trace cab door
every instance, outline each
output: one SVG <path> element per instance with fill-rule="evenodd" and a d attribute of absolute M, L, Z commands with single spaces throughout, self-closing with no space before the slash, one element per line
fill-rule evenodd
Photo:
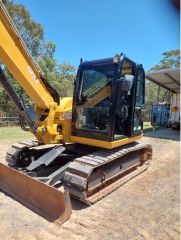
<path fill-rule="evenodd" d="M 134 102 L 135 88 L 136 80 L 135 76 L 136 70 L 135 72 L 136 67 L 135 63 L 126 58 L 124 58 L 121 65 L 120 64 L 119 76 L 118 76 L 116 88 L 117 90 L 115 95 L 116 95 L 115 105 L 116 107 L 115 115 L 114 136 L 114 140 L 118 140 L 120 139 L 129 137 L 133 135 L 133 124 L 134 112 L 135 100 Z M 125 88 L 125 83 L 127 82 L 129 78 L 132 78 L 132 83 L 129 90 Z"/>
<path fill-rule="evenodd" d="M 141 133 L 143 129 L 143 125 L 144 109 L 144 104 L 145 86 L 145 74 L 143 69 L 141 66 L 137 68 L 136 73 L 136 79 L 135 98 L 135 105 L 134 109 L 133 124 L 133 135 L 136 135 Z"/>
<path fill-rule="evenodd" d="M 116 99 L 115 123 L 114 132 L 114 140 L 118 140 L 126 137 L 130 137 L 141 134 L 143 129 L 143 124 L 144 102 L 144 97 L 145 75 L 143 70 L 142 65 L 138 65 L 128 59 L 125 58 L 122 64 L 120 69 L 120 73 L 117 86 Z M 127 82 L 128 78 L 133 78 L 132 84 L 130 88 L 126 90 L 123 86 L 123 82 Z"/>

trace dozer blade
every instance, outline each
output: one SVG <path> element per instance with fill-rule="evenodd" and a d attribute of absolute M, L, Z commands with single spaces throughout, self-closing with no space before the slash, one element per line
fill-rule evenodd
<path fill-rule="evenodd" d="M 56 221 L 61 224 L 70 218 L 72 211 L 69 194 L 67 190 L 62 190 L 64 189 L 59 190 L 32 178 L 20 172 L 1 163 L 0 164 L 0 189 L 8 194 L 26 206 L 46 219 L 51 222 Z"/>

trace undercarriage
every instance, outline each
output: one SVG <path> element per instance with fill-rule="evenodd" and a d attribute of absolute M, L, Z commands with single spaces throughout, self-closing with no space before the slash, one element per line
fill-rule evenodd
<path fill-rule="evenodd" d="M 29 141 L 27 142 L 19 142 L 18 144 L 14 144 L 8 152 L 6 159 L 10 167 L 14 168 L 20 172 L 44 183 L 58 189 L 63 186 L 67 190 L 68 190 L 71 196 L 79 200 L 88 204 L 93 204 L 110 193 L 123 184 L 147 169 L 149 167 L 152 157 L 152 147 L 148 144 L 133 143 L 115 149 L 109 150 L 92 147 L 77 144 L 57 145 L 59 144 L 51 145 L 39 145 L 37 141 Z"/>

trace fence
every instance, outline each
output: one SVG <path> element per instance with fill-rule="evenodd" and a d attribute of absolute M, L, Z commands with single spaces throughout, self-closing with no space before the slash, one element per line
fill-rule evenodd
<path fill-rule="evenodd" d="M 16 113 L 16 116 L 10 117 L 7 112 L 0 111 L 0 127 L 3 126 L 19 126 L 20 122 L 19 124 L 19 117 Z M 146 122 L 150 122 L 151 118 L 151 116 L 152 104 L 145 104 L 145 108 L 146 112 L 145 113 L 145 117 L 144 121 Z"/>
<path fill-rule="evenodd" d="M 18 126 L 19 124 L 19 117 L 0 117 L 0 127 L 7 126 Z"/>
<path fill-rule="evenodd" d="M 8 116 L 8 113 L 3 111 L 0 111 L 0 127 L 5 126 L 15 126 L 19 125 L 19 117 L 15 112 L 15 116 L 11 117 L 12 116 Z"/>

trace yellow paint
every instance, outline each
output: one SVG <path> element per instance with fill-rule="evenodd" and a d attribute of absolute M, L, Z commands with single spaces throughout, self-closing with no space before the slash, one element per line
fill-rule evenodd
<path fill-rule="evenodd" d="M 46 144 L 49 143 L 58 143 L 68 141 L 70 141 L 71 129 L 71 119 L 64 119 L 64 114 L 68 112 L 71 116 L 72 108 L 72 98 L 64 98 L 60 99 L 61 103 L 60 106 L 57 105 L 41 79 L 42 71 L 32 57 L 27 48 L 16 28 L 14 24 L 10 18 L 2 2 L 0 0 L 0 59 L 3 63 L 9 70 L 20 85 L 29 96 L 36 105 L 35 110 L 38 116 L 47 115 L 44 121 L 37 120 L 38 129 L 33 133 L 37 138 L 41 142 Z M 57 132 L 57 126 L 59 130 L 62 128 L 62 131 Z M 45 111 L 47 108 L 49 111 L 47 114 Z"/>
<path fill-rule="evenodd" d="M 141 134 L 141 135 L 129 138 L 126 138 L 118 140 L 111 142 L 100 140 L 93 139 L 89 138 L 85 138 L 76 136 L 71 136 L 71 138 L 70 138 L 72 142 L 88 145 L 98 147 L 107 149 L 111 149 L 131 143 L 136 141 L 142 138 L 143 136 L 143 134 Z"/>
<path fill-rule="evenodd" d="M 71 122 L 72 124 L 71 118 L 68 119 L 67 120 L 66 116 L 70 116 L 71 117 L 72 111 L 72 107 L 71 109 L 72 103 L 72 98 L 68 97 L 66 98 L 62 98 L 60 101 L 60 105 L 59 107 L 56 103 L 52 103 L 50 106 L 48 115 L 45 121 L 38 121 L 37 123 L 39 127 L 38 128 L 37 133 L 35 133 L 35 134 L 39 141 L 47 144 L 48 143 L 59 143 L 70 142 L 71 128 Z M 62 131 L 58 132 L 57 131 L 57 126 L 61 127 Z"/>

